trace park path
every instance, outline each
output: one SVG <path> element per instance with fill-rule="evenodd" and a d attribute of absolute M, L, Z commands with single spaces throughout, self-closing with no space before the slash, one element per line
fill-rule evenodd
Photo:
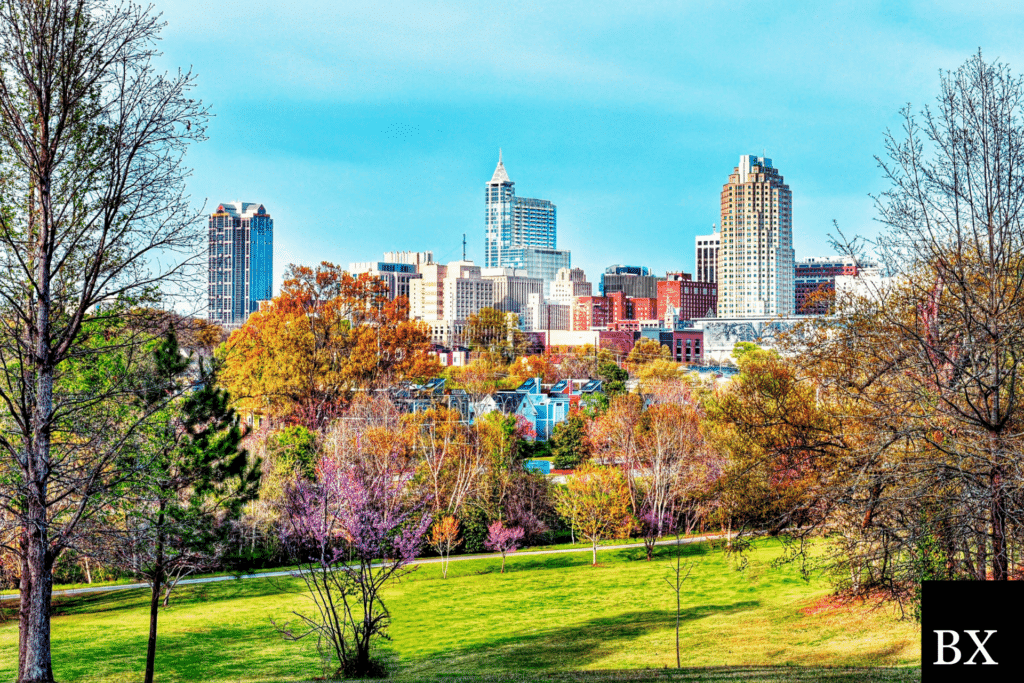
<path fill-rule="evenodd" d="M 239 575 L 230 575 L 184 579 L 178 582 L 177 586 L 263 578 L 287 577 L 297 574 L 300 570 L 283 570 Z M 148 583 L 132 583 L 78 588 L 52 591 L 54 597 L 137 589 L 150 587 Z M 514 556 L 528 556 L 591 552 L 591 546 L 545 550 L 517 551 Z M 677 539 L 680 545 L 696 543 L 721 538 L 723 534 L 709 534 Z M 646 547 L 643 542 L 608 546 L 598 546 L 598 552 L 642 548 Z M 449 558 L 451 562 L 475 560 L 493 558 L 499 558 L 500 554 L 477 554 L 473 555 L 460 555 Z M 421 558 L 411 561 L 411 565 L 431 564 L 440 562 L 442 558 Z M 0 595 L 0 600 L 11 600 L 20 597 L 17 593 Z M 657 542 L 659 546 L 677 544 L 676 538 Z"/>

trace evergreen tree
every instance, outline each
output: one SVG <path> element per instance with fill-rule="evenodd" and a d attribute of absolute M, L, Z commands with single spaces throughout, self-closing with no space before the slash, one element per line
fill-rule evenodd
<path fill-rule="evenodd" d="M 244 434 L 230 405 L 228 393 L 215 384 L 215 373 L 200 361 L 196 376 L 191 358 L 182 354 L 172 327 L 153 352 L 151 389 L 141 392 L 140 401 L 155 406 L 168 385 L 183 389 L 183 396 L 161 409 L 149 437 L 149 475 L 143 483 L 128 494 L 109 548 L 111 556 L 125 569 L 145 579 L 151 586 L 150 626 L 145 683 L 153 683 L 158 613 L 161 590 L 165 607 L 176 583 L 189 574 L 212 568 L 224 554 L 224 537 L 230 521 L 240 516 L 242 506 L 258 494 L 260 467 L 239 445 Z"/>

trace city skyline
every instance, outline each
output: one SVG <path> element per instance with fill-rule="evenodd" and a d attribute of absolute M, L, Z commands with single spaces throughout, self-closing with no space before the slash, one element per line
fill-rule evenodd
<path fill-rule="evenodd" d="M 197 93 L 214 111 L 208 141 L 189 151 L 193 200 L 256 197 L 273 207 L 277 224 L 275 288 L 288 262 L 343 264 L 372 260 L 385 250 L 434 250 L 440 263 L 461 257 L 463 232 L 468 235 L 467 257 L 483 265 L 479 189 L 491 177 L 498 148 L 529 196 L 542 196 L 558 206 L 559 243 L 592 278 L 613 263 L 638 263 L 657 273 L 694 270 L 692 240 L 718 222 L 720 171 L 743 153 L 765 153 L 781 166 L 795 191 L 793 232 L 797 258 L 817 256 L 835 218 L 846 233 L 876 233 L 872 194 L 886 189 L 873 156 L 884 154 L 884 131 L 900 127 L 899 107 L 933 103 L 940 68 L 955 68 L 979 48 L 1024 72 L 1024 56 L 1016 38 L 1024 24 L 1020 8 L 990 6 L 968 13 L 951 5 L 737 5 L 727 14 L 711 8 L 517 5 L 516 9 L 462 4 L 398 3 L 380 7 L 310 2 L 298 13 L 275 5 L 216 3 L 199 7 L 177 0 L 160 5 L 168 24 L 160 66 L 193 65 L 200 78 Z M 261 49 L 253 51 L 242 42 L 261 34 Z M 224 82 L 249 82 L 255 87 L 223 90 Z M 213 41 L 209 27 L 229 27 Z M 228 174 L 218 161 L 238 159 Z"/>

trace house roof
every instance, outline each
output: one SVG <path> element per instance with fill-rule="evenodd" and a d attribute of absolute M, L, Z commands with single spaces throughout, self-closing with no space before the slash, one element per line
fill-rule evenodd
<path fill-rule="evenodd" d="M 510 413 L 516 411 L 522 403 L 524 399 L 524 394 L 514 391 L 499 391 L 492 395 L 498 409 L 505 413 Z"/>

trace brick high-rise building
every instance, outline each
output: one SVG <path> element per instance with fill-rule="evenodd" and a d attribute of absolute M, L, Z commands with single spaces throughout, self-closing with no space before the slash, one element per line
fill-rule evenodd
<path fill-rule="evenodd" d="M 655 298 L 637 297 L 631 299 L 632 309 L 632 319 L 639 320 L 653 320 L 657 319 L 658 300 Z"/>
<path fill-rule="evenodd" d="M 676 310 L 679 320 L 692 320 L 696 318 L 714 317 L 717 305 L 718 285 L 714 283 L 694 281 L 689 273 L 667 273 L 665 280 L 658 281 L 657 318 L 664 321 L 669 305 Z"/>
<path fill-rule="evenodd" d="M 219 205 L 209 218 L 208 250 L 208 319 L 227 327 L 237 327 L 243 324 L 250 314 L 259 309 L 259 302 L 272 299 L 273 257 L 273 220 L 262 204 L 246 202 L 226 202 Z"/>
<path fill-rule="evenodd" d="M 792 243 L 791 191 L 769 158 L 742 154 L 739 164 L 730 175 L 721 192 L 721 238 L 717 274 L 719 284 L 717 314 L 721 318 L 780 316 L 792 315 L 794 311 L 794 254 Z"/>

